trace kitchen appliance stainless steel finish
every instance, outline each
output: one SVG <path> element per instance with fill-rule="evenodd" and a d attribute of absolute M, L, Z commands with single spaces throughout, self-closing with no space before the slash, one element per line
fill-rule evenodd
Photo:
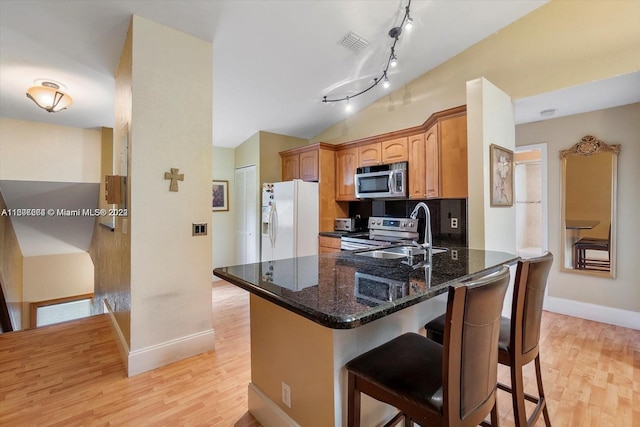
<path fill-rule="evenodd" d="M 395 301 L 404 297 L 409 294 L 409 283 L 371 275 L 365 273 L 355 272 L 355 295 L 358 301 L 366 305 L 378 306 L 383 303 Z"/>
<path fill-rule="evenodd" d="M 347 231 L 351 232 L 360 231 L 366 229 L 366 224 L 363 218 L 336 218 L 334 221 L 334 231 Z"/>
<path fill-rule="evenodd" d="M 355 177 L 355 189 L 357 198 L 381 198 L 385 199 L 396 198 L 407 198 L 408 179 L 407 170 L 407 162 L 400 162 L 391 164 L 373 166 L 358 168 Z"/>
<path fill-rule="evenodd" d="M 345 250 L 368 249 L 379 248 L 403 241 L 413 241 L 418 239 L 419 235 L 418 230 L 418 221 L 410 218 L 378 217 L 370 217 L 368 222 L 369 232 L 341 237 L 341 249 Z"/>

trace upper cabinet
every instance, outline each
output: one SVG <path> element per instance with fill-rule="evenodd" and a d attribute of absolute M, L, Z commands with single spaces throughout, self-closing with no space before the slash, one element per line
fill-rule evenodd
<path fill-rule="evenodd" d="M 385 141 L 381 142 L 381 148 L 382 164 L 408 161 L 408 137 L 403 137 Z"/>
<path fill-rule="evenodd" d="M 378 142 L 360 146 L 357 149 L 358 167 L 362 167 L 376 165 L 381 164 L 382 158 L 381 147 L 381 143 Z"/>
<path fill-rule="evenodd" d="M 289 181 L 295 179 L 301 179 L 304 181 L 319 181 L 319 163 L 318 159 L 319 149 L 316 147 L 304 147 L 299 149 L 290 150 L 280 153 L 282 165 L 282 181 Z"/>
<path fill-rule="evenodd" d="M 462 106 L 433 114 L 423 125 L 339 145 L 336 154 L 336 201 L 353 201 L 358 200 L 355 196 L 354 175 L 359 167 L 408 161 L 409 183 L 408 198 L 419 200 L 434 198 L 468 198 L 467 169 L 467 140 L 466 107 Z"/>
<path fill-rule="evenodd" d="M 403 137 L 394 139 L 371 143 L 364 145 L 360 145 L 358 148 L 358 167 L 362 167 L 383 164 L 393 163 L 407 161 L 408 159 L 408 137 Z"/>
<path fill-rule="evenodd" d="M 319 231 L 333 231 L 335 218 L 348 216 L 348 203 L 337 202 L 336 191 L 336 151 L 339 146 L 321 143 L 317 143 L 298 148 L 280 152 L 282 164 L 282 181 L 288 181 L 294 179 L 299 179 L 318 182 L 319 188 Z M 354 174 L 355 172 L 355 160 L 354 162 Z"/>
<path fill-rule="evenodd" d="M 408 137 L 409 155 L 408 161 L 410 166 L 409 181 L 409 199 L 423 199 L 427 198 L 426 183 L 426 161 L 425 138 L 424 132 L 419 134 Z"/>
<path fill-rule="evenodd" d="M 319 148 L 314 150 L 308 151 L 300 153 L 299 158 L 299 162 L 300 178 L 304 181 L 318 181 L 319 177 L 319 164 L 318 160 Z"/>
<path fill-rule="evenodd" d="M 467 153 L 467 116 L 465 114 L 452 117 L 446 117 L 438 121 L 439 143 L 437 157 L 439 157 L 439 194 L 433 197 L 444 198 L 464 198 L 468 197 L 468 176 Z"/>
<path fill-rule="evenodd" d="M 349 148 L 342 148 L 335 152 L 336 178 L 336 200 L 341 201 L 348 201 L 357 200 L 355 196 L 355 189 L 354 176 L 359 163 L 358 162 L 358 157 L 359 151 L 358 147 L 353 147 Z"/>
<path fill-rule="evenodd" d="M 282 181 L 288 181 L 300 178 L 300 167 L 299 169 L 300 161 L 300 154 L 290 154 L 288 155 L 281 155 L 282 171 Z"/>

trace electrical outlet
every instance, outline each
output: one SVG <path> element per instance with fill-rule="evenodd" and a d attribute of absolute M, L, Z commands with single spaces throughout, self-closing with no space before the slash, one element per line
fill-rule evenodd
<path fill-rule="evenodd" d="M 282 384 L 282 402 L 289 408 L 291 408 L 291 391 L 290 386 L 283 381 Z"/>
<path fill-rule="evenodd" d="M 458 251 L 456 249 L 452 249 L 451 252 L 451 259 L 454 260 L 458 260 Z"/>
<path fill-rule="evenodd" d="M 456 217 L 450 219 L 450 225 L 452 229 L 457 229 L 458 227 L 458 218 L 454 218 Z"/>

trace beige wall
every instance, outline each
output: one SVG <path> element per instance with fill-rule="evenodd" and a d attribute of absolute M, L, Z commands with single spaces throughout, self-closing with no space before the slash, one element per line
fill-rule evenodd
<path fill-rule="evenodd" d="M 278 153 L 286 150 L 303 146 L 308 144 L 309 140 L 289 136 L 260 131 L 260 174 L 261 182 L 278 182 L 282 180 L 282 170 L 280 157 Z"/>
<path fill-rule="evenodd" d="M 75 253 L 69 254 L 25 257 L 23 263 L 24 268 L 23 279 L 23 296 L 25 304 L 91 293 L 94 291 L 94 266 L 88 253 Z"/>
<path fill-rule="evenodd" d="M 557 256 L 549 278 L 549 295 L 556 297 L 631 311 L 640 311 L 640 288 L 638 280 L 640 273 L 636 256 L 640 251 L 640 222 L 637 218 L 640 211 L 640 196 L 638 190 L 640 179 L 640 169 L 637 164 L 640 159 L 640 104 L 635 104 L 516 126 L 516 142 L 518 146 L 541 143 L 546 143 L 548 148 L 548 176 L 549 250 Z M 561 231 L 561 168 L 560 151 L 571 147 L 586 135 L 592 135 L 609 144 L 621 144 L 621 150 L 618 159 L 618 190 L 616 247 L 617 259 L 617 276 L 614 280 L 560 271 Z"/>
<path fill-rule="evenodd" d="M 208 223 L 211 230 L 212 130 L 212 74 L 213 55 L 211 43 L 134 15 L 132 25 L 132 112 L 130 126 L 130 168 L 131 190 L 130 217 L 131 251 L 131 350 L 136 355 L 142 350 L 194 336 L 204 336 L 212 332 L 211 311 L 211 236 L 192 236 L 192 223 Z M 184 177 L 177 192 L 169 192 L 169 183 L 163 176 L 171 168 L 179 168 Z M 214 348 L 212 339 L 207 349 Z"/>
<path fill-rule="evenodd" d="M 28 317 L 28 310 L 23 310 L 23 256 L 14 230 L 9 216 L 4 216 L 0 215 L 0 280 L 14 330 L 21 330 L 23 325 L 28 325 L 28 319 L 23 321 L 23 315 Z M 0 211 L 6 209 L 6 204 L 0 192 Z"/>
<path fill-rule="evenodd" d="M 340 143 L 422 124 L 432 113 L 465 104 L 466 100 L 466 82 L 483 76 L 504 91 L 513 99 L 517 99 L 630 72 L 637 71 L 640 54 L 640 28 L 637 24 L 637 18 L 640 14 L 640 1 L 552 1 L 421 76 L 358 113 L 314 136 L 310 142 Z M 406 93 L 411 95 L 406 103 Z"/>
<path fill-rule="evenodd" d="M 85 129 L 5 118 L 0 118 L 0 180 L 63 182 L 75 182 L 96 183 L 100 181 L 99 169 L 101 132 L 97 130 Z"/>
<path fill-rule="evenodd" d="M 251 381 L 286 413 L 302 426 L 334 426 L 333 330 L 319 325 L 252 294 L 250 298 L 251 314 Z M 291 391 L 291 409 L 284 405 L 281 398 L 282 382 L 289 384 Z"/>
<path fill-rule="evenodd" d="M 235 241 L 234 237 L 235 223 L 235 177 L 234 172 L 235 156 L 234 149 L 230 148 L 213 147 L 212 159 L 213 179 L 218 180 L 228 180 L 229 199 L 228 203 L 229 211 L 222 211 L 212 212 L 212 227 L 211 231 L 212 239 L 212 264 L 213 268 L 231 265 L 235 264 Z M 216 276 L 213 280 L 219 280 Z"/>
<path fill-rule="evenodd" d="M 113 232 L 95 223 L 93 238 L 89 252 L 94 264 L 94 302 L 99 306 L 105 302 L 113 315 L 119 334 L 127 347 L 131 346 L 131 333 L 130 329 L 131 315 L 131 249 L 129 217 L 116 217 L 115 228 Z M 128 137 L 132 113 L 132 29 L 130 25 L 116 73 L 115 90 L 115 124 L 109 141 L 110 133 L 103 133 L 104 139 L 101 143 L 101 176 L 112 173 L 122 173 L 113 170 L 114 158 L 119 160 L 120 142 Z M 131 194 L 129 181 L 127 187 L 127 207 L 130 207 Z M 99 203 L 103 203 L 103 193 L 100 194 Z"/>

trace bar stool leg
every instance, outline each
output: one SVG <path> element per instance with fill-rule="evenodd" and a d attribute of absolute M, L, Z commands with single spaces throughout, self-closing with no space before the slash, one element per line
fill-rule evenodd
<path fill-rule="evenodd" d="M 359 390 L 356 389 L 355 384 L 355 375 L 349 372 L 348 377 L 348 418 L 347 422 L 349 427 L 360 427 L 361 394 Z"/>
<path fill-rule="evenodd" d="M 527 427 L 527 420 L 525 406 L 524 387 L 522 373 L 522 366 L 514 361 L 512 359 L 512 364 L 510 368 L 511 372 L 511 392 L 513 404 L 514 416 L 514 420 L 516 427 Z"/>
<path fill-rule="evenodd" d="M 548 412 L 547 404 L 543 388 L 541 371 L 539 353 L 535 359 L 535 366 L 537 382 L 539 398 L 539 404 L 541 404 L 546 427 L 551 427 L 550 418 Z"/>

